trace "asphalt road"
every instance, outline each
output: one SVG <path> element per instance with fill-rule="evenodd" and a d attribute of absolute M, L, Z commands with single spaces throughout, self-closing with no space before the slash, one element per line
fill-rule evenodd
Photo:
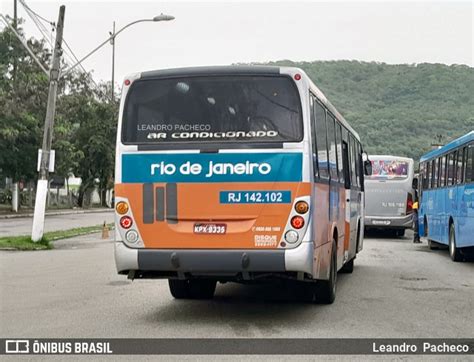
<path fill-rule="evenodd" d="M 115 273 L 112 240 L 99 240 L 97 234 L 56 242 L 56 250 L 29 252 L 0 251 L 0 337 L 44 338 L 49 337 L 329 337 L 474 337 L 472 314 L 474 303 L 474 262 L 455 263 L 450 260 L 447 251 L 430 251 L 426 244 L 413 244 L 410 239 L 369 238 L 365 240 L 364 249 L 357 259 L 354 274 L 339 274 L 337 297 L 333 305 L 315 305 L 297 300 L 291 289 L 272 285 L 247 286 L 235 284 L 218 285 L 215 299 L 210 301 L 175 301 L 169 293 L 167 282 L 162 280 L 129 281 Z"/>
<path fill-rule="evenodd" d="M 114 222 L 114 215 L 113 210 L 105 212 L 100 212 L 84 213 L 61 215 L 53 215 L 45 217 L 45 232 L 64 230 L 81 227 L 92 226 L 103 224 L 103 222 L 110 223 Z M 0 237 L 22 235 L 27 235 L 31 233 L 33 219 L 30 217 L 20 217 L 22 218 L 0 219 Z"/>

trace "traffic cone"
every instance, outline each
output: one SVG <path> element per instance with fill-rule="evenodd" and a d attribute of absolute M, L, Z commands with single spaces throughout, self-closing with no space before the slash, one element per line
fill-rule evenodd
<path fill-rule="evenodd" d="M 104 222 L 102 232 L 102 239 L 108 239 L 109 237 L 109 229 L 105 221 Z"/>

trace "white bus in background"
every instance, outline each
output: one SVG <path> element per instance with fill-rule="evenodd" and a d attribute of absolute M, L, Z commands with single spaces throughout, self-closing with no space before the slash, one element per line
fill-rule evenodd
<path fill-rule="evenodd" d="M 365 200 L 366 204 L 364 221 L 366 230 L 374 229 L 387 230 L 397 236 L 403 236 L 406 229 L 412 228 L 412 217 L 413 211 L 412 207 L 415 200 L 415 189 L 413 184 L 414 176 L 414 163 L 413 159 L 404 157 L 384 155 L 370 155 L 369 159 L 372 165 L 372 175 L 365 177 Z"/>

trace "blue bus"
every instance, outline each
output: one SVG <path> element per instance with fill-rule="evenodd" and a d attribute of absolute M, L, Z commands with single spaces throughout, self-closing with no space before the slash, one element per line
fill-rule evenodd
<path fill-rule="evenodd" d="M 465 135 L 452 141 L 441 148 L 431 151 L 420 158 L 421 199 L 419 215 L 420 225 L 420 235 L 427 236 L 430 249 L 436 249 L 444 245 L 449 247 L 450 258 L 454 261 L 461 261 L 468 252 L 473 250 L 474 243 L 474 130 Z"/>

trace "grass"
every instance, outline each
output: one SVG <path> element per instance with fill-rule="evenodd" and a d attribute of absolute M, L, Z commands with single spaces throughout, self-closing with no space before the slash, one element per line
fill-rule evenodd
<path fill-rule="evenodd" d="M 50 241 L 69 238 L 92 233 L 101 231 L 104 225 L 97 225 L 95 226 L 83 227 L 45 233 L 42 239 L 37 242 L 33 242 L 30 236 L 22 236 L 0 237 L 0 249 L 29 250 L 45 250 L 54 248 Z M 106 224 L 110 229 L 114 224 Z"/>
<path fill-rule="evenodd" d="M 29 236 L 14 236 L 10 237 L 4 237 L 0 238 L 0 249 L 28 250 L 41 250 L 52 249 L 52 246 L 49 240 L 44 236 L 41 240 L 37 242 L 33 242 Z"/>

